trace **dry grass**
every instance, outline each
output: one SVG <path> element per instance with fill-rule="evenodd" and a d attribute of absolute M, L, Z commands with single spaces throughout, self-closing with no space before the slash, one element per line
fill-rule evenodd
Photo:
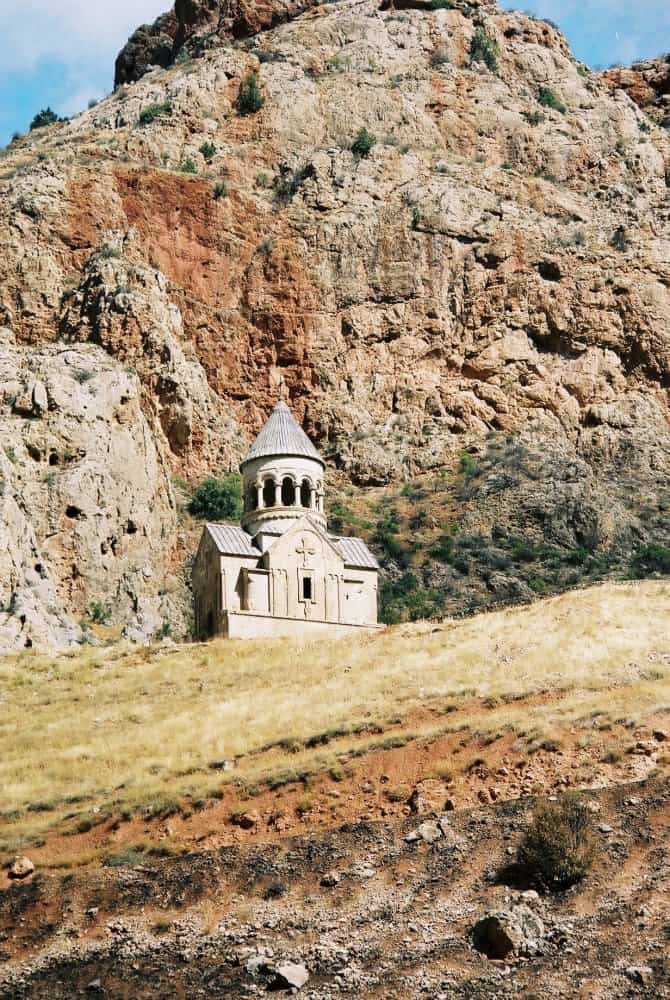
<path fill-rule="evenodd" d="M 28 653 L 0 661 L 0 846 L 11 850 L 69 816 L 70 825 L 98 808 L 115 813 L 141 806 L 165 807 L 186 795 L 205 796 L 227 780 L 262 781 L 280 772 L 335 766 L 336 754 L 380 743 L 380 735 L 347 736 L 367 725 L 384 727 L 423 706 L 441 714 L 417 728 L 420 735 L 473 725 L 482 733 L 515 729 L 538 738 L 595 715 L 638 721 L 670 705 L 670 585 L 650 582 L 636 585 L 610 585 L 550 599 L 530 607 L 497 612 L 437 627 L 428 625 L 399 626 L 378 635 L 335 641 L 291 641 L 217 642 L 170 648 L 90 647 L 56 658 Z M 236 771 L 212 772 L 209 761 L 237 758 Z M 333 740 L 328 747 L 305 745 L 326 733 Z M 526 704 L 514 700 L 545 694 Z"/>

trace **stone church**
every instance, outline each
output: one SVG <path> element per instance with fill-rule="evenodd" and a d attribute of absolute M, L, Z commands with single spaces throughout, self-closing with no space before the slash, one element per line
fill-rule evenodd
<path fill-rule="evenodd" d="M 379 565 L 365 543 L 359 538 L 334 536 L 328 532 L 324 506 L 324 481 L 325 463 L 284 402 L 280 400 L 241 465 L 244 505 L 241 524 L 209 524 L 205 527 L 193 567 L 196 636 L 201 639 L 216 635 L 234 638 L 251 638 L 268 636 L 337 635 L 377 628 L 377 592 Z"/>

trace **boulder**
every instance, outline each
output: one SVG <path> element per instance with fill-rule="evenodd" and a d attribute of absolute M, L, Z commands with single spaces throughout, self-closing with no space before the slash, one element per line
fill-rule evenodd
<path fill-rule="evenodd" d="M 321 886 L 330 888 L 338 885 L 341 881 L 341 876 L 337 871 L 332 871 L 325 874 L 322 878 L 320 882 Z"/>
<path fill-rule="evenodd" d="M 521 904 L 506 910 L 490 912 L 479 919 L 473 929 L 472 935 L 474 947 L 491 959 L 505 959 L 509 957 L 530 956 L 540 953 L 545 931 L 541 920 L 527 905 Z"/>
<path fill-rule="evenodd" d="M 276 976 L 273 988 L 301 989 L 306 984 L 309 979 L 309 973 L 304 965 L 295 963 L 286 962 L 279 964 L 276 968 Z"/>
<path fill-rule="evenodd" d="M 25 857 L 17 857 L 8 872 L 9 878 L 13 880 L 22 880 L 28 877 L 34 873 L 35 867 L 32 861 L 29 858 Z"/>
<path fill-rule="evenodd" d="M 235 816 L 233 822 L 238 826 L 245 830 L 249 830 L 255 828 L 260 822 L 260 815 L 255 811 L 250 811 Z"/>
<path fill-rule="evenodd" d="M 630 966 L 625 969 L 624 973 L 627 978 L 633 982 L 643 985 L 648 985 L 653 979 L 653 970 L 647 966 Z"/>
<path fill-rule="evenodd" d="M 416 830 L 411 832 L 405 837 L 405 842 L 410 843 L 420 841 L 430 844 L 434 843 L 440 839 L 443 835 L 443 831 L 438 823 L 434 821 L 426 821 L 419 826 Z"/>

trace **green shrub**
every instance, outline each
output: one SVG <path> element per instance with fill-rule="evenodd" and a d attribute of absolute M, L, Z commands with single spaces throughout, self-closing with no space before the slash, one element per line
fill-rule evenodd
<path fill-rule="evenodd" d="M 208 141 L 206 141 L 199 147 L 199 151 L 206 161 L 209 162 L 213 159 L 217 152 L 216 146 L 212 143 Z"/>
<path fill-rule="evenodd" d="M 193 175 L 197 174 L 197 167 L 193 159 L 189 157 L 182 163 L 180 167 L 180 171 L 185 174 Z"/>
<path fill-rule="evenodd" d="M 49 107 L 47 107 L 35 115 L 30 125 L 30 129 L 31 131 L 51 125 L 59 121 L 57 114 Z"/>
<path fill-rule="evenodd" d="M 455 543 L 454 539 L 451 535 L 443 534 L 439 538 L 435 544 L 429 549 L 429 555 L 433 558 L 448 564 L 453 562 L 455 554 Z"/>
<path fill-rule="evenodd" d="M 430 5 L 431 10 L 448 10 L 453 9 L 453 5 L 452 0 L 431 0 Z"/>
<path fill-rule="evenodd" d="M 93 601 L 89 608 L 89 614 L 90 620 L 96 624 L 107 624 L 111 615 L 111 610 L 108 605 L 100 601 Z"/>
<path fill-rule="evenodd" d="M 498 68 L 498 64 L 499 48 L 496 41 L 482 28 L 477 28 L 474 33 L 470 47 L 470 63 L 483 62 L 491 72 L 497 72 Z"/>
<path fill-rule="evenodd" d="M 439 591 L 422 586 L 414 573 L 406 572 L 397 581 L 385 580 L 380 589 L 380 620 L 386 624 L 394 624 L 404 621 L 414 621 L 433 618 L 439 616 L 443 607 L 443 598 Z"/>
<path fill-rule="evenodd" d="M 595 857 L 595 849 L 591 836 L 590 814 L 586 804 L 573 795 L 566 795 L 558 803 L 546 803 L 538 807 L 518 849 L 517 860 L 521 866 L 541 888 L 556 891 L 566 889 L 582 880 L 590 869 Z"/>
<path fill-rule="evenodd" d="M 172 111 L 172 106 L 168 101 L 160 103 L 155 103 L 146 107 L 140 112 L 139 119 L 140 126 L 146 126 L 150 124 L 155 120 L 161 117 L 165 117 L 171 115 Z"/>
<path fill-rule="evenodd" d="M 316 177 L 316 172 L 312 163 L 307 163 L 293 170 L 285 162 L 279 166 L 279 172 L 275 177 L 273 183 L 275 201 L 280 205 L 285 205 L 289 204 L 307 179 Z"/>
<path fill-rule="evenodd" d="M 377 143 L 376 137 L 365 128 L 363 126 L 358 132 L 352 144 L 351 149 L 355 157 L 359 158 L 366 158 Z"/>
<path fill-rule="evenodd" d="M 213 196 L 215 200 L 219 200 L 228 196 L 228 189 L 226 184 L 223 180 L 218 182 L 214 185 L 213 192 Z"/>
<path fill-rule="evenodd" d="M 557 111 L 561 113 L 566 113 L 566 107 L 549 87 L 541 86 L 538 92 L 538 102 L 543 106 Z"/>
<path fill-rule="evenodd" d="M 653 573 L 670 574 L 670 548 L 657 543 L 650 543 L 639 549 L 634 558 L 634 567 L 636 575 L 641 576 L 645 576 Z"/>
<path fill-rule="evenodd" d="M 465 479 L 470 479 L 477 475 L 480 470 L 479 467 L 479 463 L 476 457 L 467 452 L 462 452 L 459 458 L 459 470 Z"/>
<path fill-rule="evenodd" d="M 238 520 L 242 512 L 242 486 L 241 477 L 237 474 L 231 473 L 221 479 L 211 478 L 204 481 L 196 490 L 189 505 L 189 511 L 195 518 L 214 521 L 227 519 Z"/>
<path fill-rule="evenodd" d="M 251 70 L 247 75 L 242 82 L 236 103 L 236 108 L 239 114 L 245 116 L 254 114 L 260 111 L 264 105 L 265 100 L 261 92 L 257 74 Z"/>
<path fill-rule="evenodd" d="M 531 112 L 524 112 L 523 116 L 527 123 L 533 126 L 540 124 L 545 121 L 546 116 L 542 112 L 536 111 Z"/>

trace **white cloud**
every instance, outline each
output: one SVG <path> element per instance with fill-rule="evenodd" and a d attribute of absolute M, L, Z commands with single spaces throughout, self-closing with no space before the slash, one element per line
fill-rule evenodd
<path fill-rule="evenodd" d="M 57 0 L 22 0 L 12 3 L 3 1 L 0 10 L 0 36 L 3 48 L 1 74 L 7 76 L 35 72 L 42 64 L 59 63 L 75 75 L 79 68 L 96 67 L 98 74 L 104 59 L 104 69 L 111 78 L 113 71 L 113 60 L 131 32 L 142 23 L 152 21 L 159 15 L 169 9 L 171 0 Z"/>

